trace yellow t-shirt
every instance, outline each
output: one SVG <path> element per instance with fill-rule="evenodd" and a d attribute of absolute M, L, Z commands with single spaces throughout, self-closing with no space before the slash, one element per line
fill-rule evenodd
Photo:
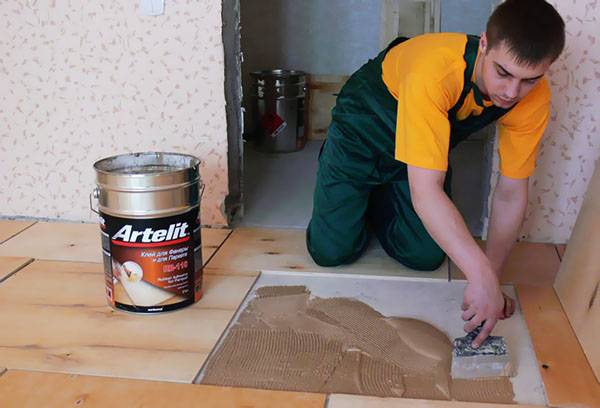
<path fill-rule="evenodd" d="M 447 171 L 450 134 L 450 124 L 447 113 L 458 101 L 463 89 L 466 64 L 464 57 L 467 35 L 457 33 L 434 33 L 415 37 L 392 48 L 386 56 L 382 65 L 382 78 L 391 94 L 398 100 L 398 110 L 396 132 L 395 158 L 407 164 L 442 171 Z M 512 178 L 526 178 L 533 174 L 538 147 L 548 122 L 551 92 L 546 80 L 542 78 L 525 98 L 520 101 L 506 114 L 498 120 L 500 169 L 502 175 Z M 460 121 L 472 115 L 480 115 L 484 107 L 478 105 L 472 89 L 455 116 Z M 484 101 L 485 106 L 490 106 L 492 101 Z"/>

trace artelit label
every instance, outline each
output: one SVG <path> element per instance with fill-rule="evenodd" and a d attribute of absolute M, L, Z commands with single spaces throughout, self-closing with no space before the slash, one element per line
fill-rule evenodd
<path fill-rule="evenodd" d="M 143 219 L 119 218 L 101 212 L 102 245 L 103 249 L 107 296 L 110 304 L 119 309 L 135 312 L 150 313 L 174 310 L 192 304 L 201 297 L 202 265 L 200 228 L 198 217 L 198 206 L 183 214 L 161 218 Z"/>

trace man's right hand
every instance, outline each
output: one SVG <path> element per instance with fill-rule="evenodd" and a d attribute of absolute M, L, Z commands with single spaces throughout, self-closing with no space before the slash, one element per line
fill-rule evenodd
<path fill-rule="evenodd" d="M 479 347 L 484 340 L 488 337 L 499 319 L 503 316 L 505 301 L 499 285 L 498 279 L 494 273 L 483 273 L 473 280 L 469 282 L 464 292 L 462 319 L 468 322 L 464 326 L 465 332 L 470 332 L 484 322 L 482 329 L 480 333 L 473 342 L 473 347 Z"/>
<path fill-rule="evenodd" d="M 446 173 L 442 171 L 423 168 L 409 164 L 407 168 L 412 204 L 419 217 L 434 240 L 464 273 L 469 281 L 464 298 L 466 309 L 463 318 L 472 320 L 465 325 L 465 329 L 472 329 L 486 321 L 480 334 L 474 342 L 477 346 L 487 337 L 500 317 L 504 304 L 498 281 L 489 260 L 474 240 L 458 210 L 443 189 Z"/>

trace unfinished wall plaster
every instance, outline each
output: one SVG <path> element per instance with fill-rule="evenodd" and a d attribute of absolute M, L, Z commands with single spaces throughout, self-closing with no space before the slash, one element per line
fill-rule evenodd
<path fill-rule="evenodd" d="M 139 1 L 45 1 L 5 0 L 0 3 L 0 164 L 0 216 L 24 216 L 71 220 L 96 220 L 88 206 L 88 194 L 93 187 L 94 177 L 92 162 L 103 157 L 126 152 L 154 150 L 183 152 L 196 155 L 203 160 L 201 174 L 206 186 L 202 202 L 202 220 L 203 224 L 222 225 L 226 223 L 221 208 L 228 190 L 227 169 L 227 141 L 225 112 L 221 1 L 168 0 L 164 15 L 153 17 L 138 15 Z"/>
<path fill-rule="evenodd" d="M 600 101 L 600 2 L 596 0 L 574 0 L 566 1 L 550 0 L 566 22 L 566 47 L 562 55 L 552 66 L 547 76 L 552 90 L 551 120 L 539 150 L 536 170 L 530 181 L 529 203 L 521 236 L 526 241 L 564 243 L 568 241 L 597 161 L 600 156 L 600 126 L 598 122 L 598 105 Z M 496 155 L 492 180 L 494 185 L 498 175 L 498 160 Z"/>
<path fill-rule="evenodd" d="M 365 303 L 349 298 L 310 298 L 310 292 L 303 286 L 274 286 L 257 288 L 255 298 L 249 303 L 216 352 L 210 359 L 201 382 L 208 384 L 330 393 L 346 393 L 381 396 L 486 402 L 512 402 L 514 397 L 511 383 L 507 377 L 475 380 L 451 380 L 450 371 L 452 345 L 445 334 L 429 324 L 418 320 L 405 318 L 386 318 Z"/>

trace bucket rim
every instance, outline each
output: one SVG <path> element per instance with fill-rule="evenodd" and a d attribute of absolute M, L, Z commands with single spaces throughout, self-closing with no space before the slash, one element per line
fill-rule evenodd
<path fill-rule="evenodd" d="M 124 173 L 126 172 L 117 171 L 120 169 L 111 169 L 102 168 L 102 165 L 121 157 L 125 157 L 129 156 L 133 157 L 148 156 L 175 156 L 189 159 L 191 164 L 186 167 L 173 167 L 164 171 L 157 172 L 149 175 L 166 175 L 188 170 L 188 169 L 201 166 L 202 161 L 198 157 L 188 154 L 176 152 L 168 152 L 147 151 L 143 152 L 136 152 L 119 154 L 105 157 L 94 162 L 93 167 L 96 172 L 103 175 L 112 176 L 126 175 L 129 177 L 148 176 L 148 174 Z"/>
<path fill-rule="evenodd" d="M 266 76 L 280 78 L 285 78 L 301 76 L 306 76 L 306 72 L 300 70 L 276 69 L 269 70 L 259 70 L 251 72 L 250 75 L 253 77 L 262 77 Z"/>

